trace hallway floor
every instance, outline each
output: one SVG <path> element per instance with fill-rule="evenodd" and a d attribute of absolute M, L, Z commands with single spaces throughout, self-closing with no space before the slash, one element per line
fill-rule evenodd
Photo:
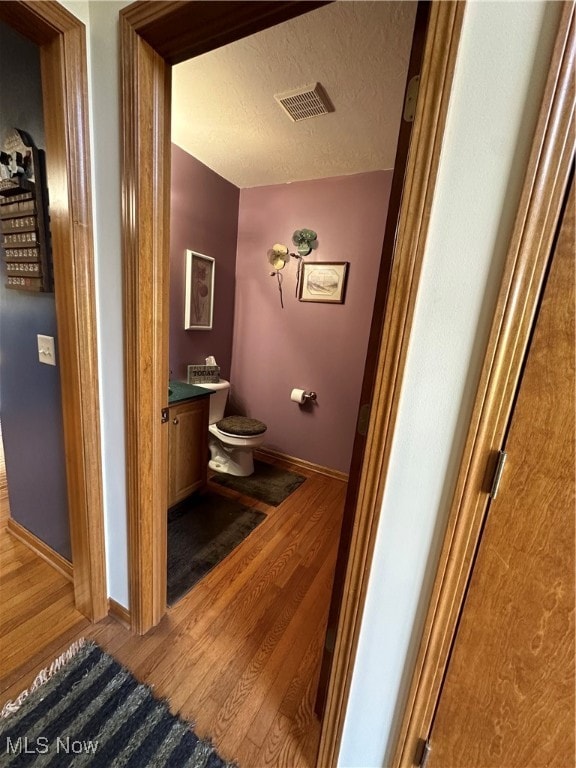
<path fill-rule="evenodd" d="M 9 504 L 3 449 L 0 434 L 0 692 L 26 672 L 30 665 L 26 663 L 41 648 L 59 647 L 63 634 L 80 632 L 91 624 L 75 609 L 72 583 L 8 532 Z"/>
<path fill-rule="evenodd" d="M 42 586 L 49 580 L 29 578 L 27 597 L 18 597 L 22 578 L 15 575 L 21 566 L 41 568 L 35 556 L 6 533 L 4 515 L 0 537 L 2 557 L 1 624 L 13 627 L 7 648 L 12 650 L 11 665 L 0 681 L 0 705 L 29 685 L 35 674 L 79 637 L 93 638 L 140 679 L 154 686 L 155 695 L 168 698 L 172 710 L 194 723 L 198 735 L 211 738 L 223 757 L 237 761 L 241 768 L 292 767 L 307 768 L 315 763 L 320 727 L 313 708 L 346 486 L 343 481 L 284 463 L 282 465 L 308 477 L 303 485 L 276 508 L 211 484 L 210 489 L 267 512 L 267 519 L 213 571 L 166 613 L 160 625 L 143 637 L 136 637 L 111 618 L 92 626 L 76 612 L 71 601 L 71 585 L 63 583 L 49 599 Z M 45 634 L 40 636 L 32 624 L 21 624 L 41 615 Z M 17 613 L 15 600 L 26 603 L 25 614 Z M 49 581 L 57 583 L 55 571 Z"/>

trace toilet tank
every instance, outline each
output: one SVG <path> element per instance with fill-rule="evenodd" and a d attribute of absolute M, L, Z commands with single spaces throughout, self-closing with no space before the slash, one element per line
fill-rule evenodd
<path fill-rule="evenodd" d="M 209 416 L 209 424 L 214 424 L 223 418 L 230 389 L 230 383 L 225 380 L 221 379 L 216 383 L 199 383 L 194 385 L 213 391 L 210 397 Z"/>

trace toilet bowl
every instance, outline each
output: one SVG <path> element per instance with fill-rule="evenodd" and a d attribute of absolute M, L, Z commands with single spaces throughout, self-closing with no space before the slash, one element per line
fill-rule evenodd
<path fill-rule="evenodd" d="M 249 476 L 254 472 L 253 455 L 253 450 L 263 443 L 266 430 L 266 425 L 257 420 L 239 416 L 224 417 L 224 412 L 230 389 L 230 383 L 221 379 L 216 383 L 204 383 L 196 385 L 213 391 L 210 397 L 209 426 L 209 445 L 211 457 L 209 461 L 209 467 L 216 472 L 240 476 Z"/>

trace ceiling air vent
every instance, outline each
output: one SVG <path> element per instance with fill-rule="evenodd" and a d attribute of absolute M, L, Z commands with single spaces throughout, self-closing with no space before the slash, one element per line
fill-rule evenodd
<path fill-rule="evenodd" d="M 279 94 L 275 94 L 274 97 L 293 121 L 299 121 L 334 111 L 334 108 L 320 83 L 305 86 Z"/>

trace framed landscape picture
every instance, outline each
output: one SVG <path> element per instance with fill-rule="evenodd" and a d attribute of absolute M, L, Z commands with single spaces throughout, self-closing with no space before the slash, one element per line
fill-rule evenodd
<path fill-rule="evenodd" d="M 299 289 L 299 300 L 305 302 L 339 303 L 343 304 L 345 300 L 345 295 L 348 272 L 349 262 L 302 262 L 302 270 Z"/>

